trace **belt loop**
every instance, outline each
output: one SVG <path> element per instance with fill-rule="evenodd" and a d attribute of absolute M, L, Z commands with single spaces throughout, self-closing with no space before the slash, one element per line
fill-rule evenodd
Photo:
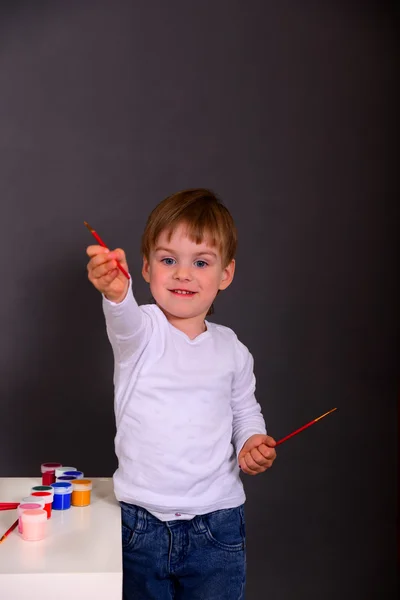
<path fill-rule="evenodd" d="M 206 528 L 203 517 L 202 515 L 197 515 L 193 520 L 193 522 L 194 528 L 197 533 L 204 533 L 206 530 Z"/>
<path fill-rule="evenodd" d="M 137 531 L 145 531 L 147 524 L 147 515 L 145 510 L 141 507 L 137 507 L 137 523 L 136 528 L 137 526 Z"/>

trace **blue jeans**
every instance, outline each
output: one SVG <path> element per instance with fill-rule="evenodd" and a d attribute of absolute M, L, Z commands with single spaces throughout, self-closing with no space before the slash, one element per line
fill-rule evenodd
<path fill-rule="evenodd" d="M 246 571 L 244 507 L 220 510 L 196 517 L 191 520 L 177 520 L 162 522 L 143 508 L 121 502 L 122 521 L 123 571 L 123 600 L 244 600 Z"/>

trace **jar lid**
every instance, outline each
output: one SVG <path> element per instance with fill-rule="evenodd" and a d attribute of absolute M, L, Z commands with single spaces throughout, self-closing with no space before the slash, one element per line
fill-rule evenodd
<path fill-rule="evenodd" d="M 77 477 L 71 475 L 65 476 L 67 475 L 63 475 L 61 476 L 56 478 L 56 482 L 65 482 L 65 481 L 69 482 L 77 479 Z"/>
<path fill-rule="evenodd" d="M 30 495 L 31 496 L 23 497 L 20 504 L 25 503 L 38 503 L 42 506 L 44 507 L 45 503 L 45 502 L 44 498 Z"/>
<path fill-rule="evenodd" d="M 72 484 L 69 482 L 66 481 L 62 482 L 57 482 L 50 485 L 54 489 L 54 493 L 59 495 L 70 494 L 72 491 Z"/>
<path fill-rule="evenodd" d="M 72 480 L 72 485 L 73 491 L 88 491 L 92 489 L 92 481 L 88 479 L 77 479 L 73 481 Z"/>
<path fill-rule="evenodd" d="M 61 463 L 52 462 L 48 462 L 46 463 L 42 463 L 41 466 L 41 472 L 43 473 L 55 471 L 56 467 L 57 468 L 63 467 Z"/>
<path fill-rule="evenodd" d="M 58 477 L 64 475 L 64 472 L 67 471 L 74 471 L 78 470 L 74 467 L 68 466 L 64 466 L 66 467 L 61 466 L 61 467 L 56 468 L 55 473 L 56 477 Z"/>
<path fill-rule="evenodd" d="M 48 504 L 53 502 L 54 492 L 53 493 L 47 492 L 32 492 L 31 496 L 32 495 L 34 497 L 43 498 L 45 504 Z"/>
<path fill-rule="evenodd" d="M 47 492 L 53 495 L 54 493 L 53 487 L 49 486 L 38 485 L 31 488 L 31 493 L 36 492 Z"/>
<path fill-rule="evenodd" d="M 21 518 L 23 522 L 45 522 L 47 519 L 47 514 L 45 510 L 39 509 L 29 509 L 21 513 Z"/>
<path fill-rule="evenodd" d="M 36 502 L 27 502 L 19 504 L 18 509 L 19 511 L 31 509 L 42 509 L 40 508 L 44 505 L 42 503 Z"/>
<path fill-rule="evenodd" d="M 63 473 L 62 477 L 65 477 L 70 476 L 75 478 L 76 479 L 81 479 L 84 477 L 84 473 L 82 471 L 74 470 L 76 471 L 71 470 L 73 471 L 67 471 Z"/>

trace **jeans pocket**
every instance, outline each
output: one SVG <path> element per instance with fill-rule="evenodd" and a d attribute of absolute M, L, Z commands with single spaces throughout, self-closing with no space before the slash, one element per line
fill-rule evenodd
<path fill-rule="evenodd" d="M 245 549 L 245 532 L 244 509 L 243 505 L 236 508 L 219 510 L 202 516 L 202 520 L 204 524 L 207 538 L 211 543 L 221 549 L 231 551 L 241 551 Z"/>
<path fill-rule="evenodd" d="M 143 520 L 140 517 L 138 507 L 120 501 L 121 511 L 121 520 L 122 542 L 123 549 L 132 549 L 134 546 L 138 536 L 137 532 L 139 528 L 139 522 Z"/>

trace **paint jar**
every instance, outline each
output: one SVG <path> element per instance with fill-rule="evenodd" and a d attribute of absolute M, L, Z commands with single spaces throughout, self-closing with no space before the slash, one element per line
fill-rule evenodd
<path fill-rule="evenodd" d="M 55 482 L 56 478 L 55 472 L 56 468 L 62 467 L 62 463 L 50 462 L 46 463 L 42 463 L 41 467 L 42 479 L 42 485 L 50 485 Z"/>
<path fill-rule="evenodd" d="M 46 529 L 47 514 L 45 510 L 39 509 L 30 509 L 22 512 L 21 516 L 22 526 L 22 539 L 29 541 L 37 541 L 41 540 L 45 537 Z"/>
<path fill-rule="evenodd" d="M 21 515 L 24 510 L 35 509 L 43 510 L 44 503 L 34 502 L 28 502 L 24 503 L 20 503 L 17 509 L 18 517 L 18 529 L 19 533 L 22 533 L 22 524 Z"/>
<path fill-rule="evenodd" d="M 65 481 L 70 482 L 77 479 L 77 477 L 71 475 L 67 476 L 63 475 L 61 476 L 56 478 L 56 482 L 61 482 Z"/>
<path fill-rule="evenodd" d="M 70 508 L 71 504 L 72 486 L 71 482 L 56 482 L 52 484 L 54 490 L 53 507 L 54 510 L 65 510 Z"/>
<path fill-rule="evenodd" d="M 91 499 L 92 481 L 88 479 L 79 479 L 72 482 L 72 499 L 71 501 L 73 506 L 81 507 L 88 506 L 90 503 Z"/>
<path fill-rule="evenodd" d="M 38 486 L 33 486 L 31 489 L 31 494 L 35 492 L 49 492 L 52 496 L 54 495 L 54 491 L 52 487 L 51 486 L 43 485 L 36 485 Z"/>
<path fill-rule="evenodd" d="M 44 510 L 45 510 L 47 514 L 47 518 L 50 519 L 52 510 L 53 496 L 50 492 L 33 492 L 30 496 L 37 498 L 41 498 L 43 499 L 45 503 Z"/>
<path fill-rule="evenodd" d="M 73 477 L 76 479 L 81 479 L 84 477 L 84 473 L 81 471 L 76 470 L 74 471 L 65 471 L 62 477 L 72 476 Z"/>
<path fill-rule="evenodd" d="M 55 474 L 56 479 L 64 474 L 65 471 L 76 471 L 76 468 L 74 467 L 68 466 L 62 467 L 64 466 L 61 466 L 57 468 L 56 467 Z"/>
<path fill-rule="evenodd" d="M 42 509 L 44 509 L 45 503 L 45 502 L 44 498 L 38 497 L 36 497 L 31 495 L 23 498 L 22 497 L 20 504 L 27 503 L 36 503 L 40 504 Z"/>

